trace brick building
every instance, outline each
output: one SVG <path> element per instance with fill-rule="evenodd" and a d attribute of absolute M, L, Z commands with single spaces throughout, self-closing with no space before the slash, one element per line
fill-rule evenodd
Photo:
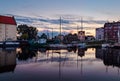
<path fill-rule="evenodd" d="M 106 41 L 110 41 L 119 42 L 120 34 L 119 36 L 120 26 L 120 22 L 110 22 L 112 23 L 109 22 L 107 23 L 105 23 L 104 26 L 104 38 Z"/>
<path fill-rule="evenodd" d="M 96 28 L 96 40 L 104 40 L 104 28 L 102 27 L 100 28 Z"/>
<path fill-rule="evenodd" d="M 5 16 L 1 16 L 0 14 L 0 41 L 14 40 L 18 39 L 17 38 L 16 36 L 17 30 L 16 29 L 17 25 L 15 20 L 14 17 Z"/>
<path fill-rule="evenodd" d="M 85 31 L 79 31 L 78 34 L 78 39 L 81 41 L 85 41 Z"/>

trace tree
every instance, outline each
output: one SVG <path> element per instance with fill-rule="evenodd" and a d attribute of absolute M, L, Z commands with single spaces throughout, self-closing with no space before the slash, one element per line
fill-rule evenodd
<path fill-rule="evenodd" d="M 20 39 L 25 39 L 29 40 L 36 39 L 38 31 L 37 28 L 30 26 L 28 26 L 24 24 L 25 25 L 19 25 L 17 28 L 18 34 L 22 34 L 20 35 Z"/>
<path fill-rule="evenodd" d="M 27 40 L 28 38 L 28 34 L 23 34 L 21 37 L 21 39 Z"/>
<path fill-rule="evenodd" d="M 40 38 L 42 38 L 47 39 L 47 35 L 44 33 L 43 33 Z"/>

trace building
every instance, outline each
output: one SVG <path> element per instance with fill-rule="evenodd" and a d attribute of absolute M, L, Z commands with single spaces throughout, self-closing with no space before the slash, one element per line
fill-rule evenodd
<path fill-rule="evenodd" d="M 1 16 L 0 14 L 0 41 L 5 41 L 12 40 L 16 40 L 17 39 L 16 34 L 17 32 L 16 27 L 17 25 L 15 20 L 14 17 L 5 16 Z"/>
<path fill-rule="evenodd" d="M 104 28 L 102 27 L 100 28 L 96 28 L 96 40 L 104 40 Z"/>
<path fill-rule="evenodd" d="M 38 43 L 41 44 L 46 44 L 47 43 L 47 39 L 43 38 L 42 38 L 38 40 Z"/>
<path fill-rule="evenodd" d="M 95 37 L 91 35 L 89 35 L 85 37 L 85 40 L 90 41 L 94 41 L 95 39 Z"/>
<path fill-rule="evenodd" d="M 76 33 L 74 34 L 70 34 L 72 33 L 69 34 L 64 36 L 64 38 L 63 42 L 66 43 L 76 43 L 78 41 L 78 37 Z"/>
<path fill-rule="evenodd" d="M 78 39 L 81 41 L 85 41 L 85 31 L 79 31 L 78 34 Z"/>
<path fill-rule="evenodd" d="M 110 40 L 108 41 L 120 42 L 119 39 L 120 41 L 120 32 L 119 34 L 120 28 L 120 22 L 110 22 L 112 23 L 109 22 L 107 23 L 105 23 L 104 28 L 104 38 L 106 41 Z"/>

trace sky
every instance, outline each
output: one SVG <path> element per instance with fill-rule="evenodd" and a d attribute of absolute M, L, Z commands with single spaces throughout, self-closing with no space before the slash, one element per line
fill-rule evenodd
<path fill-rule="evenodd" d="M 84 27 L 88 27 L 92 28 L 90 30 L 86 30 L 86 33 L 95 35 L 95 30 L 93 30 L 94 28 L 103 27 L 105 22 L 110 21 L 116 21 L 120 20 L 120 15 L 119 17 L 120 12 L 119 7 L 120 9 L 120 4 L 119 6 L 120 0 L 0 0 L 0 14 L 11 14 L 23 16 L 32 17 L 44 17 L 50 19 L 59 19 L 60 15 L 63 19 L 69 20 L 73 19 L 72 20 L 74 23 L 75 24 L 71 23 L 64 26 L 66 27 L 70 26 L 71 27 L 76 27 L 77 24 L 80 28 L 80 21 L 78 22 L 74 22 L 74 21 L 83 19 L 83 25 Z M 76 32 L 71 29 L 69 32 Z M 88 23 L 92 21 L 95 21 L 91 23 Z M 52 25 L 51 23 L 50 25 Z M 45 26 L 44 24 L 43 26 Z M 53 25 L 54 27 L 54 24 Z"/>

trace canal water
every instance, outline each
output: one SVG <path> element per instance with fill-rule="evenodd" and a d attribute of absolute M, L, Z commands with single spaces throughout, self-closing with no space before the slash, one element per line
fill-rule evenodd
<path fill-rule="evenodd" d="M 107 49 L 97 48 L 79 49 L 73 48 L 75 49 L 68 48 L 70 49 L 57 50 L 59 49 L 50 50 L 42 49 L 22 48 L 8 48 L 4 49 L 0 49 L 0 81 L 120 81 L 120 50 L 118 49 Z"/>

